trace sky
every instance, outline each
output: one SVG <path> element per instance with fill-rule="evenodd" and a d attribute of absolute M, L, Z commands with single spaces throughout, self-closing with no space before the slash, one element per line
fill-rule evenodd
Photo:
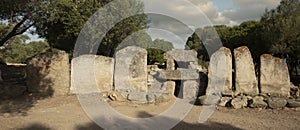
<path fill-rule="evenodd" d="M 265 11 L 265 9 L 271 9 L 276 8 L 279 4 L 281 0 L 143 0 L 145 8 L 145 12 L 151 13 L 160 14 L 151 18 L 150 28 L 146 30 L 153 40 L 157 38 L 163 39 L 172 42 L 175 48 L 183 48 L 186 40 L 193 32 L 197 28 L 212 25 L 219 25 L 221 24 L 231 26 L 239 25 L 241 23 L 245 21 L 252 20 L 259 20 Z M 41 40 L 36 36 L 30 35 L 32 41 L 37 40 Z"/>
<path fill-rule="evenodd" d="M 281 0 L 171 0 L 167 1 L 157 0 L 142 0 L 144 3 L 146 12 L 152 12 L 157 13 L 171 17 L 178 20 L 182 22 L 186 25 L 193 30 L 200 27 L 215 25 L 224 25 L 233 26 L 238 25 L 244 21 L 253 20 L 259 20 L 264 13 L 266 9 L 271 9 L 276 8 L 279 4 Z M 177 22 L 173 22 L 172 20 L 167 20 L 163 18 L 158 19 L 153 20 L 161 22 L 155 22 L 147 31 L 153 40 L 157 38 L 165 39 L 174 43 L 175 48 L 183 48 L 186 40 L 193 32 L 189 32 L 183 27 L 178 26 Z M 173 36 L 168 35 L 163 31 L 152 31 L 151 27 L 155 28 L 158 27 L 164 27 L 160 30 L 170 29 L 170 27 L 172 31 L 167 34 L 174 34 Z M 178 41 L 178 37 L 183 38 Z M 178 36 L 174 36 L 175 34 L 180 35 Z"/>

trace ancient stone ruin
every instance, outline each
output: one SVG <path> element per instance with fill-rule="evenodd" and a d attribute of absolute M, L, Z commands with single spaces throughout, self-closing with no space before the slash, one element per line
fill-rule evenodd
<path fill-rule="evenodd" d="M 70 92 L 74 94 L 76 92 L 75 88 L 76 90 L 75 84 L 79 85 L 84 82 L 86 86 L 93 86 L 94 81 L 96 81 L 96 83 L 98 90 L 97 89 L 93 92 L 97 92 L 100 90 L 102 92 L 107 92 L 112 90 L 113 88 L 113 81 L 114 63 L 114 59 L 112 58 L 102 56 L 90 55 L 81 55 L 81 56 L 73 58 L 71 62 L 71 85 Z M 87 89 L 79 92 L 83 93 L 86 92 L 90 92 L 95 89 L 91 89 L 85 88 Z M 81 75 L 88 72 L 88 70 L 91 70 L 87 76 Z"/>
<path fill-rule="evenodd" d="M 289 73 L 287 65 L 284 60 L 277 58 L 274 57 L 268 54 L 265 54 L 261 56 L 260 61 L 260 87 L 261 93 L 268 94 L 272 96 L 287 97 L 291 96 L 290 95 L 290 80 Z"/>
<path fill-rule="evenodd" d="M 221 48 L 211 56 L 210 60 L 208 76 L 209 77 L 207 89 L 207 93 L 212 93 L 212 91 L 221 91 L 221 94 L 224 95 L 231 96 L 233 95 L 232 82 L 232 56 L 231 51 L 227 48 L 223 47 Z M 220 90 L 215 90 L 217 89 L 222 89 Z"/>
<path fill-rule="evenodd" d="M 300 88 L 291 84 L 287 65 L 284 60 L 265 54 L 261 56 L 259 68 L 259 73 L 255 72 L 254 64 L 249 49 L 244 46 L 233 50 L 233 56 L 229 48 L 222 47 L 211 55 L 208 72 L 200 72 L 196 52 L 192 50 L 185 50 L 175 49 L 164 54 L 166 62 L 164 67 L 153 65 L 147 65 L 147 51 L 142 48 L 133 46 L 129 46 L 117 51 L 115 58 L 93 55 L 83 55 L 73 58 L 70 66 L 69 61 L 68 54 L 62 51 L 47 52 L 29 59 L 26 66 L 21 67 L 27 69 L 21 77 L 26 77 L 26 84 L 13 92 L 22 94 L 26 91 L 37 94 L 56 96 L 71 94 L 86 94 L 102 93 L 104 98 L 112 100 L 125 100 L 137 103 L 148 103 L 169 101 L 176 96 L 191 101 L 199 100 L 201 104 L 212 102 L 218 103 L 219 106 L 229 106 L 237 109 L 246 107 L 257 108 L 281 108 L 286 106 L 291 107 L 300 107 L 300 101 L 298 101 L 300 94 Z M 5 83 L 9 78 L 8 74 L 12 72 L 7 70 L 14 70 L 1 67 L 2 73 L 2 77 Z M 4 95 L 8 89 L 5 87 L 1 87 L 0 94 Z M 208 80 L 204 79 L 206 74 L 208 75 Z M 209 96 L 214 99 L 206 100 Z"/>
<path fill-rule="evenodd" d="M 245 46 L 244 46 L 234 49 L 235 69 L 235 90 L 236 88 L 235 94 L 257 95 L 259 93 L 258 88 L 258 82 L 256 77 L 255 70 L 252 57 L 250 52 L 248 48 Z"/>
<path fill-rule="evenodd" d="M 128 94 L 138 93 L 142 92 L 147 93 L 148 90 L 147 85 L 147 50 L 145 49 L 133 46 L 130 46 L 125 48 L 118 51 L 115 56 L 115 63 L 114 80 L 115 90 L 121 93 L 124 97 L 128 97 Z"/>
<path fill-rule="evenodd" d="M 69 92 L 70 86 L 70 72 L 69 57 L 67 53 L 62 51 L 59 51 L 55 52 L 47 52 L 32 58 L 27 61 L 27 72 L 26 70 L 27 78 L 27 83 L 28 91 L 34 93 L 38 93 L 44 95 L 50 95 L 54 96 L 61 95 L 65 95 Z"/>

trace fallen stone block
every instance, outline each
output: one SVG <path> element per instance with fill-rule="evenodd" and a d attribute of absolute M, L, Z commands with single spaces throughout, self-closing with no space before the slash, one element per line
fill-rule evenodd
<path fill-rule="evenodd" d="M 237 97 L 231 100 L 231 104 L 234 109 L 238 109 L 242 108 L 247 107 L 248 103 L 248 101 L 247 97 L 241 96 L 239 97 Z"/>
<path fill-rule="evenodd" d="M 285 107 L 287 103 L 288 102 L 284 99 L 280 98 L 276 98 L 270 97 L 272 98 L 268 98 L 267 101 L 269 107 L 274 109 L 281 108 Z"/>
<path fill-rule="evenodd" d="M 269 105 L 265 102 L 264 101 L 264 97 L 260 96 L 257 96 L 255 97 L 251 100 L 250 107 L 255 108 L 265 108 Z"/>

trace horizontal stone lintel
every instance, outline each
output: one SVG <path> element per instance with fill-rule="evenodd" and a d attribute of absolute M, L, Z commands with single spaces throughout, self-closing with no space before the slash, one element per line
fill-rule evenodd
<path fill-rule="evenodd" d="M 157 78 L 160 78 L 170 80 L 192 80 L 199 79 L 199 74 L 198 70 L 194 69 L 182 69 L 178 70 L 165 70 L 159 71 L 159 77 Z"/>

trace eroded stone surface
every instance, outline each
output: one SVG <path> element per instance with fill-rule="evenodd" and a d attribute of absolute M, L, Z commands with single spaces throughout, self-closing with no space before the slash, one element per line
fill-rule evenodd
<path fill-rule="evenodd" d="M 71 93 L 76 93 L 76 85 L 81 86 L 87 86 L 85 87 L 81 87 L 82 89 L 77 92 L 82 93 L 103 92 L 111 91 L 112 90 L 113 82 L 114 59 L 109 57 L 92 55 L 82 55 L 73 59 L 72 58 L 71 65 L 71 87 L 70 89 Z"/>
<path fill-rule="evenodd" d="M 54 95 L 52 96 L 60 95 L 64 95 L 68 94 L 70 85 L 70 71 L 69 58 L 67 53 L 63 51 L 58 51 L 56 52 L 47 52 L 36 56 L 32 58 L 27 61 L 27 66 L 26 70 L 27 74 L 27 83 L 28 91 L 35 93 L 38 93 L 44 95 Z"/>
<path fill-rule="evenodd" d="M 172 80 L 194 80 L 199 78 L 199 74 L 198 70 L 194 69 L 179 69 L 177 70 L 163 70 L 159 71 L 159 77 L 163 79 Z"/>
<path fill-rule="evenodd" d="M 115 90 L 121 93 L 144 92 L 148 92 L 147 85 L 147 51 L 144 49 L 139 47 L 131 46 L 130 46 L 118 51 L 115 56 L 115 65 L 114 80 Z"/>
<path fill-rule="evenodd" d="M 248 101 L 247 97 L 241 96 L 242 97 L 237 97 L 231 100 L 231 104 L 234 109 L 238 109 L 242 108 L 247 107 Z"/>
<path fill-rule="evenodd" d="M 232 88 L 232 56 L 230 51 L 228 48 L 222 47 L 211 56 L 209 67 L 208 77 L 208 81 L 207 94 L 211 93 L 208 91 L 221 91 L 222 95 L 230 95 L 230 97 L 233 93 Z"/>
<path fill-rule="evenodd" d="M 281 59 L 274 57 L 268 54 L 265 54 L 260 57 L 260 85 L 261 93 L 265 93 L 270 95 L 274 97 L 274 96 L 279 97 L 289 97 L 290 95 L 290 79 L 289 74 L 288 67 L 285 61 Z"/>
<path fill-rule="evenodd" d="M 235 68 L 235 85 L 236 89 L 235 94 L 258 95 L 257 94 L 259 93 L 258 86 L 258 82 L 256 77 L 255 70 L 252 57 L 250 52 L 248 48 L 245 46 L 243 46 L 235 49 L 234 50 Z"/>
<path fill-rule="evenodd" d="M 255 108 L 265 108 L 269 105 L 265 102 L 264 101 L 264 97 L 260 96 L 257 96 L 255 97 L 251 100 L 250 107 Z"/>
<path fill-rule="evenodd" d="M 281 108 L 285 107 L 287 103 L 288 102 L 284 99 L 280 98 L 268 98 L 267 101 L 269 107 L 274 109 Z"/>

